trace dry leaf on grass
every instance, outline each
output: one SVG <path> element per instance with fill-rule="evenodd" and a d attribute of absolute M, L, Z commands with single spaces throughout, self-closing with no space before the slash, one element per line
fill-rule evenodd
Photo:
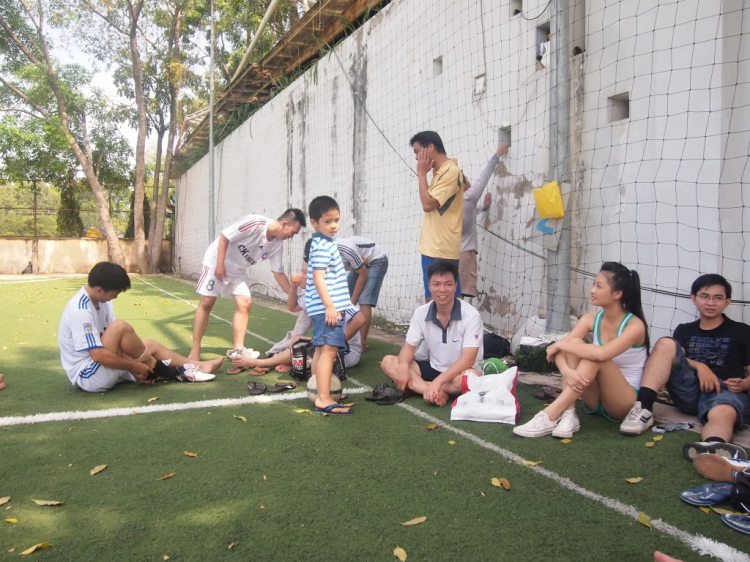
<path fill-rule="evenodd" d="M 267 476 L 264 474 L 262 478 L 263 478 L 263 481 L 267 481 Z"/>
<path fill-rule="evenodd" d="M 449 440 L 448 443 L 450 445 L 455 445 L 456 443 L 457 442 L 453 440 Z"/>
<path fill-rule="evenodd" d="M 197 453 L 185 451 L 183 453 L 184 456 L 193 457 L 197 457 L 198 455 Z"/>
<path fill-rule="evenodd" d="M 411 526 L 420 524 L 426 521 L 427 520 L 427 516 L 423 516 L 401 523 L 400 524 L 400 525 L 405 526 Z"/>
<path fill-rule="evenodd" d="M 161 398 L 157 396 L 148 399 L 147 402 L 151 403 L 155 401 L 160 399 Z"/>
<path fill-rule="evenodd" d="M 652 436 L 652 440 L 656 442 L 661 441 L 663 439 L 663 435 Z"/>
<path fill-rule="evenodd" d="M 230 550 L 235 546 L 236 546 L 237 543 L 233 542 L 228 545 L 227 549 Z"/>
<path fill-rule="evenodd" d="M 177 474 L 173 472 L 171 473 L 169 473 L 165 474 L 158 478 L 158 480 L 165 480 L 173 477 Z"/>
<path fill-rule="evenodd" d="M 496 487 L 500 487 L 508 491 L 511 489 L 510 483 L 508 479 L 504 478 L 492 478 L 491 481 L 492 485 Z"/>
<path fill-rule="evenodd" d="M 52 546 L 52 544 L 47 542 L 43 542 L 34 545 L 31 547 L 21 552 L 20 555 L 27 555 L 32 553 L 39 549 L 41 549 L 48 548 Z"/>
<path fill-rule="evenodd" d="M 38 505 L 43 506 L 56 506 L 61 505 L 64 503 L 60 501 L 50 500 L 40 500 L 32 499 L 32 501 Z"/>
<path fill-rule="evenodd" d="M 297 413 L 303 414 L 306 413 L 310 413 L 312 412 L 308 409 L 295 409 L 294 412 Z"/>
<path fill-rule="evenodd" d="M 5 521 L 13 524 L 18 523 L 18 520 L 14 518 L 6 518 Z"/>
<path fill-rule="evenodd" d="M 711 509 L 707 507 L 702 506 L 698 508 L 705 513 L 710 513 L 711 511 Z"/>
<path fill-rule="evenodd" d="M 428 424 L 426 427 L 427 430 L 434 430 L 438 428 L 437 424 L 431 423 L 433 424 Z"/>
<path fill-rule="evenodd" d="M 407 554 L 405 550 L 402 548 L 397 546 L 393 551 L 393 555 L 398 558 L 401 562 L 406 562 L 407 558 Z"/>
<path fill-rule="evenodd" d="M 647 527 L 652 530 L 651 520 L 646 514 L 642 512 L 638 512 L 637 518 L 639 523 L 646 527 Z"/>
<path fill-rule="evenodd" d="M 242 421 L 243 422 L 247 422 L 247 421 L 246 417 L 242 416 L 240 416 L 234 415 L 234 419 L 235 418 Z"/>
<path fill-rule="evenodd" d="M 642 481 L 643 481 L 644 478 L 642 477 L 632 477 L 630 478 L 626 478 L 625 481 L 632 484 L 636 484 Z"/>
<path fill-rule="evenodd" d="M 9 496 L 4 497 L 0 498 L 0 506 L 5 504 L 11 501 L 11 497 Z"/>
<path fill-rule="evenodd" d="M 166 555 L 163 556 L 163 561 L 165 561 L 165 562 L 171 559 L 170 558 L 170 557 Z"/>
<path fill-rule="evenodd" d="M 108 465 L 104 464 L 105 465 L 99 465 L 90 470 L 90 475 L 94 475 L 99 473 L 106 469 Z"/>
<path fill-rule="evenodd" d="M 562 442 L 560 443 L 567 444 L 572 442 L 572 439 L 566 438 L 559 441 Z"/>
<path fill-rule="evenodd" d="M 645 443 L 645 447 L 649 448 L 653 448 L 655 446 L 655 442 L 651 441 Z"/>
<path fill-rule="evenodd" d="M 342 404 L 346 407 L 350 408 L 354 406 L 356 404 L 354 403 L 345 403 L 347 404 Z"/>
<path fill-rule="evenodd" d="M 258 507 L 262 510 L 264 510 L 266 506 L 263 504 L 262 504 Z"/>
<path fill-rule="evenodd" d="M 738 512 L 715 507 L 710 505 L 710 509 L 719 514 L 736 515 L 747 515 L 747 513 Z"/>
<path fill-rule="evenodd" d="M 538 465 L 543 461 L 535 461 L 523 460 L 522 463 L 523 465 L 528 466 L 534 466 Z"/>

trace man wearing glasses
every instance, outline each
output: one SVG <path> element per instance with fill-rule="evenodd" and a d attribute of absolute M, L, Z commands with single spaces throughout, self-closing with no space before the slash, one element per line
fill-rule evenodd
<path fill-rule="evenodd" d="M 717 274 L 707 274 L 696 279 L 691 288 L 691 299 L 701 317 L 696 321 L 679 325 L 675 330 L 672 338 L 662 338 L 655 345 L 645 366 L 638 399 L 621 425 L 621 433 L 628 435 L 640 435 L 653 425 L 653 405 L 658 392 L 665 384 L 675 406 L 684 413 L 698 416 L 703 425 L 701 442 L 686 443 L 683 450 L 685 458 L 691 461 L 700 453 L 717 453 L 725 456 L 746 459 L 744 449 L 730 443 L 734 432 L 750 411 L 750 397 L 746 394 L 750 387 L 750 326 L 730 319 L 723 312 L 731 302 L 731 286 L 725 278 Z"/>

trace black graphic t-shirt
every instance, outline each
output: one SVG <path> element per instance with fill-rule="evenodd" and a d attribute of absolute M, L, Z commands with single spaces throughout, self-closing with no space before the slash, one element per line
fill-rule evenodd
<path fill-rule="evenodd" d="M 744 323 L 734 321 L 723 315 L 724 320 L 722 324 L 713 330 L 704 330 L 699 327 L 700 320 L 679 325 L 674 332 L 674 339 L 681 345 L 689 359 L 708 365 L 718 378 L 724 380 L 731 378 L 745 378 L 745 366 L 750 365 L 750 326 Z"/>

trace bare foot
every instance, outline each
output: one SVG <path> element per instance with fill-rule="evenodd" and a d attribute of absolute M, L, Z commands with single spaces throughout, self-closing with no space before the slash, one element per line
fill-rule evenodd
<path fill-rule="evenodd" d="M 236 356 L 231 360 L 233 367 L 250 368 L 256 368 L 261 360 L 242 356 Z"/>
<path fill-rule="evenodd" d="M 187 357 L 188 361 L 194 364 L 198 364 L 202 361 L 200 359 L 200 355 L 199 351 L 195 351 L 191 350 L 190 354 Z"/>
<path fill-rule="evenodd" d="M 683 562 L 680 560 L 672 557 L 658 551 L 654 551 L 654 561 L 657 562 Z"/>
<path fill-rule="evenodd" d="M 4 389 L 6 385 L 5 384 L 4 375 L 2 374 L 0 374 L 0 390 L 2 390 Z"/>
<path fill-rule="evenodd" d="M 434 404 L 439 407 L 442 407 L 446 405 L 450 398 L 448 394 L 441 390 L 438 395 L 437 399 L 435 400 Z"/>
<path fill-rule="evenodd" d="M 292 371 L 292 366 L 290 365 L 281 364 L 281 365 L 276 366 L 275 370 L 280 373 L 287 373 Z"/>
<path fill-rule="evenodd" d="M 197 364 L 201 371 L 205 373 L 213 373 L 220 368 L 225 358 L 221 357 L 213 360 L 207 361 L 199 361 Z"/>
<path fill-rule="evenodd" d="M 263 375 L 269 372 L 271 368 L 265 367 L 257 367 L 252 370 L 252 371 L 247 374 L 253 376 L 258 376 Z"/>
<path fill-rule="evenodd" d="M 365 342 L 362 346 L 362 351 L 363 353 L 369 350 L 369 347 Z"/>
<path fill-rule="evenodd" d="M 331 399 L 331 400 L 327 401 L 321 401 L 316 399 L 314 403 L 315 408 L 322 409 L 326 408 L 328 406 L 333 405 L 339 403 Z M 346 407 L 336 408 L 336 411 L 343 414 L 350 412 L 350 408 Z"/>

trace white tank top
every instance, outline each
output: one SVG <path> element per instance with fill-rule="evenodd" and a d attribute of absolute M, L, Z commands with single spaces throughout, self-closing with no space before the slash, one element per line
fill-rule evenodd
<path fill-rule="evenodd" d="M 612 359 L 612 360 L 618 367 L 629 384 L 638 390 L 643 374 L 645 364 L 647 357 L 647 351 L 644 344 L 631 347 Z M 602 346 L 600 335 L 601 322 L 604 315 L 604 311 L 600 310 L 595 317 L 593 329 L 593 336 L 594 344 Z M 621 322 L 618 328 L 616 337 L 620 337 L 625 328 L 629 322 L 634 316 L 632 313 L 628 313 Z"/>

